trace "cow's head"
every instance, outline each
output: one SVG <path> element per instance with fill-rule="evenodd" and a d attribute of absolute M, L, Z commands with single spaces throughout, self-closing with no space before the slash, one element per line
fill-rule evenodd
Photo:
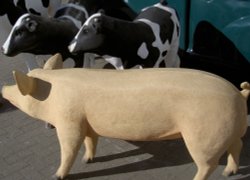
<path fill-rule="evenodd" d="M 103 37 L 105 37 L 102 31 L 102 14 L 100 13 L 96 13 L 89 17 L 81 28 L 68 47 L 70 52 L 73 53 L 81 51 L 87 51 L 95 49 L 99 47 L 103 42 L 105 38 Z"/>
<path fill-rule="evenodd" d="M 39 39 L 42 38 L 44 32 L 39 32 L 38 27 L 40 25 L 39 21 L 42 17 L 34 15 L 28 14 L 23 14 L 17 21 L 13 27 L 7 39 L 3 45 L 2 48 L 3 53 L 8 56 L 13 56 L 21 52 L 28 52 L 29 49 L 33 49 L 39 42 Z"/>

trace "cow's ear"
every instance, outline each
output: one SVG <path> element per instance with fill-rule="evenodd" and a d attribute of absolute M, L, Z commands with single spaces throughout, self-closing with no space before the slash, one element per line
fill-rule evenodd
<path fill-rule="evenodd" d="M 32 93 L 34 90 L 36 86 L 36 82 L 35 78 L 27 76 L 27 75 L 21 72 L 17 71 L 13 71 L 13 75 L 18 88 L 22 95 L 24 95 L 24 96 Z"/>
<path fill-rule="evenodd" d="M 63 65 L 63 59 L 61 54 L 59 53 L 58 53 L 54 55 L 48 59 L 43 68 L 44 69 L 50 69 L 48 70 L 57 69 L 62 69 Z"/>
<path fill-rule="evenodd" d="M 92 26 L 96 33 L 101 33 L 102 27 L 102 19 L 99 17 L 95 17 L 93 20 Z"/>
<path fill-rule="evenodd" d="M 165 0 L 160 0 L 160 3 L 163 5 L 167 6 L 168 4 L 169 3 Z"/>
<path fill-rule="evenodd" d="M 25 25 L 29 32 L 34 32 L 36 30 L 38 23 L 34 20 L 32 20 L 28 19 Z"/>
<path fill-rule="evenodd" d="M 105 10 L 104 9 L 100 9 L 99 8 L 98 13 L 103 14 L 105 14 Z"/>

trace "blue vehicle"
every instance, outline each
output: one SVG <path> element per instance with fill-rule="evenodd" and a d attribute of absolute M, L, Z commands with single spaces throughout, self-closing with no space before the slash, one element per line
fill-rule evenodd
<path fill-rule="evenodd" d="M 180 52 L 182 67 L 199 69 L 211 72 L 219 75 L 229 80 L 238 87 L 242 81 L 246 81 L 250 82 L 250 48 L 249 44 L 250 40 L 250 0 L 228 0 L 224 1 L 216 0 L 167 0 L 168 4 L 176 9 L 179 15 L 181 24 L 181 33 Z M 159 0 L 127 0 L 130 6 L 137 11 L 145 7 L 159 2 Z"/>

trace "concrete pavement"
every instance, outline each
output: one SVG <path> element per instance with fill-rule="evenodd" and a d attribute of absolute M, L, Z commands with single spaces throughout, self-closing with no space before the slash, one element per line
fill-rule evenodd
<path fill-rule="evenodd" d="M 85 149 L 82 147 L 72 168 L 68 179 L 73 180 L 80 179 L 103 180 L 137 180 L 141 179 L 146 180 L 161 180 L 165 179 L 172 180 L 191 180 L 194 176 L 197 170 L 182 140 L 176 140 L 156 142 L 132 142 L 106 138 L 100 138 L 94 163 L 88 164 L 80 163 Z M 45 129 L 45 124 L 35 119 L 31 118 L 11 105 L 5 100 L 0 100 L 2 104 L 0 106 L 0 180 L 46 180 L 51 178 L 60 164 L 60 151 L 55 129 Z M 250 132 L 249 130 L 244 138 L 244 147 L 241 155 L 240 168 L 239 172 L 235 175 L 228 178 L 222 177 L 221 174 L 225 166 L 226 160 L 224 155 L 219 166 L 209 179 L 212 180 L 223 180 L 227 179 L 234 180 L 245 180 L 250 179 Z M 10 58 L 0 55 L 0 89 L 4 83 L 13 83 L 12 70 L 16 69 L 27 72 L 24 60 L 33 56 L 21 55 L 14 58 Z M 0 42 L 2 44 L 4 37 L 1 35 Z"/>

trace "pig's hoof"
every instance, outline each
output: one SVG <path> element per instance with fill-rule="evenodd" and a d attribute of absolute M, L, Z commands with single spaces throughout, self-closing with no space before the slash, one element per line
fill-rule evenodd
<path fill-rule="evenodd" d="M 55 175 L 52 176 L 52 180 L 64 180 L 64 178 L 60 177 L 55 174 Z"/>
<path fill-rule="evenodd" d="M 85 161 L 86 164 L 93 163 L 93 159 L 89 159 Z"/>
<path fill-rule="evenodd" d="M 88 158 L 84 158 L 83 157 L 82 162 L 87 164 L 95 162 L 92 160 L 94 159 Z"/>
<path fill-rule="evenodd" d="M 52 178 L 52 180 L 61 180 L 61 178 L 55 175 L 53 175 Z"/>
<path fill-rule="evenodd" d="M 235 164 L 228 164 L 224 170 L 222 175 L 226 177 L 227 177 L 233 174 L 236 174 L 238 170 L 238 166 Z"/>
<path fill-rule="evenodd" d="M 236 171 L 227 169 L 225 169 L 222 174 L 223 176 L 228 177 L 231 175 L 236 174 Z"/>
<path fill-rule="evenodd" d="M 230 176 L 231 174 L 231 172 L 227 171 L 223 171 L 222 175 L 226 177 Z"/>

